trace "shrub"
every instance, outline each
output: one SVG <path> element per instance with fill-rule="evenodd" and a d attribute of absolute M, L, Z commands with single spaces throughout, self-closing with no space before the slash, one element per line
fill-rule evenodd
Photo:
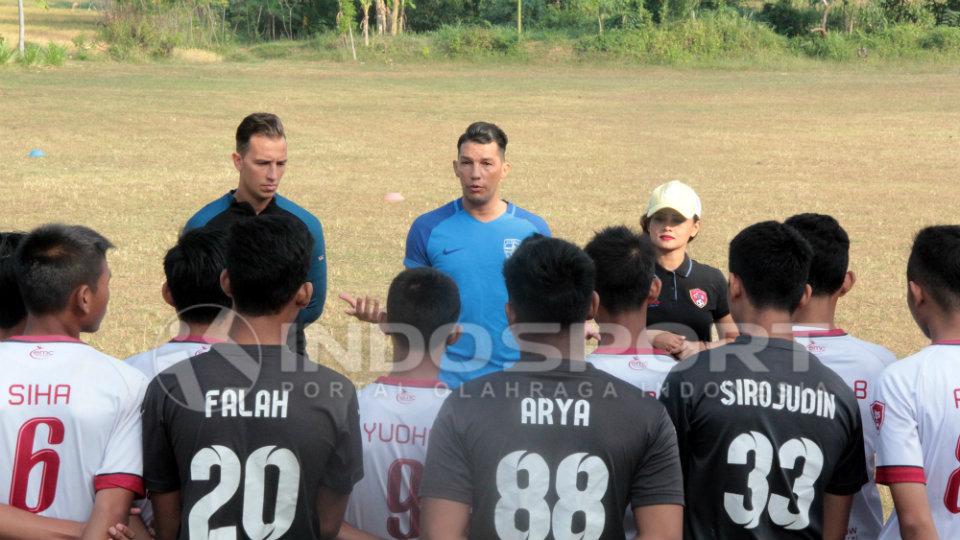
<path fill-rule="evenodd" d="M 441 54 L 451 58 L 460 57 L 499 56 L 518 55 L 521 50 L 516 32 L 505 28 L 469 26 L 443 26 L 434 35 L 434 49 Z"/>
<path fill-rule="evenodd" d="M 668 64 L 677 64 L 720 59 L 753 58 L 763 55 L 781 54 L 786 50 L 785 39 L 773 32 L 770 28 L 726 11 L 706 14 L 700 19 L 681 21 L 641 30 L 618 30 L 606 32 L 602 35 L 581 38 L 577 44 L 577 51 L 582 54 L 598 52 L 645 62 Z"/>
<path fill-rule="evenodd" d="M 8 45 L 5 40 L 1 35 L 0 37 L 0 65 L 8 63 L 16 54 L 16 49 Z"/>
<path fill-rule="evenodd" d="M 166 35 L 156 26 L 150 17 L 127 14 L 126 15 L 110 17 L 100 30 L 101 38 L 106 42 L 110 44 L 107 51 L 112 58 L 119 61 L 140 59 L 145 56 L 157 58 L 169 57 L 175 46 L 179 45 L 175 36 Z"/>
<path fill-rule="evenodd" d="M 67 57 L 67 47 L 50 42 L 43 51 L 42 63 L 49 66 L 60 66 L 64 64 Z"/>
<path fill-rule="evenodd" d="M 44 53 L 44 49 L 39 45 L 31 43 L 26 43 L 23 54 L 17 57 L 17 62 L 25 66 L 29 66 L 38 65 L 43 57 Z"/>

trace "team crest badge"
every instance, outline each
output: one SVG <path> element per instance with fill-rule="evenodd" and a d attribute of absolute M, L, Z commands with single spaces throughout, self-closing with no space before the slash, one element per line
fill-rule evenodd
<path fill-rule="evenodd" d="M 878 431 L 881 427 L 884 419 L 885 404 L 880 401 L 874 401 L 871 405 L 871 411 L 875 425 Z"/>
<path fill-rule="evenodd" d="M 698 289 L 692 289 L 688 292 L 693 303 L 699 308 L 703 308 L 707 305 L 709 300 L 706 292 L 702 289 L 696 288 Z"/>
<path fill-rule="evenodd" d="M 503 240 L 503 248 L 504 254 L 507 258 L 511 257 L 521 242 L 519 239 L 512 238 L 508 238 Z"/>

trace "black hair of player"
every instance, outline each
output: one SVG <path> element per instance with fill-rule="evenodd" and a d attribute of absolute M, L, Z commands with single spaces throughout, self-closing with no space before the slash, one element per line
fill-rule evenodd
<path fill-rule="evenodd" d="M 505 262 L 503 270 L 509 301 L 515 313 L 517 323 L 557 323 L 566 328 L 573 324 L 584 322 L 589 313 L 595 284 L 595 264 L 584 251 L 572 243 L 559 239 L 534 234 L 523 241 L 512 256 Z"/>
<path fill-rule="evenodd" d="M 644 234 L 639 234 L 625 226 L 607 227 L 595 235 L 585 247 L 585 251 L 594 262 L 596 274 L 596 290 L 600 298 L 600 303 L 607 312 L 614 315 L 642 308 L 648 296 L 655 273 L 655 254 L 648 236 Z"/>
<path fill-rule="evenodd" d="M 461 308 L 459 291 L 455 282 L 447 275 L 433 268 L 422 267 L 403 271 L 394 278 L 389 288 L 387 300 L 387 324 L 409 325 L 422 336 L 422 342 L 429 350 L 437 331 L 455 324 L 459 318 Z M 406 349 L 410 348 L 409 338 L 402 332 L 390 333 L 396 341 L 396 345 Z"/>
<path fill-rule="evenodd" d="M 830 296 L 840 290 L 843 285 L 849 264 L 849 255 L 850 241 L 848 235 L 835 218 L 828 215 L 812 213 L 802 213 L 789 218 L 783 223 L 794 228 L 806 239 L 813 249 L 813 258 L 808 278 L 814 296 Z"/>
<path fill-rule="evenodd" d="M 291 301 L 299 289 L 307 280 L 307 275 L 311 260 L 312 236 L 304 224 L 294 217 L 285 215 L 268 215 L 236 221 L 230 228 L 226 252 L 226 268 L 228 272 L 234 308 L 240 315 L 261 316 L 277 314 Z"/>
<path fill-rule="evenodd" d="M 285 139 L 285 133 L 283 125 L 279 117 L 275 114 L 259 112 L 250 114 L 242 120 L 237 129 L 235 137 L 236 143 L 236 152 L 241 155 L 244 155 L 249 146 L 250 139 L 255 135 L 260 135 L 272 139 Z"/>
<path fill-rule="evenodd" d="M 812 249 L 807 241 L 793 228 L 775 221 L 766 221 L 749 226 L 735 236 L 729 246 L 729 271 L 739 277 L 751 305 L 757 309 L 771 309 L 794 313 L 803 297 L 813 255 Z"/>
<path fill-rule="evenodd" d="M 507 148 L 508 140 L 507 136 L 503 130 L 495 124 L 486 122 L 478 121 L 469 125 L 464 133 L 459 138 L 457 142 L 457 148 L 458 154 L 464 143 L 469 142 L 480 144 L 488 144 L 496 141 L 502 158 L 504 156 Z"/>
<path fill-rule="evenodd" d="M 67 306 L 71 294 L 82 285 L 87 285 L 95 292 L 104 267 L 107 250 L 114 247 L 108 239 L 88 227 L 78 225 L 46 224 L 33 230 L 20 242 L 15 255 L 17 281 L 24 304 L 29 313 L 40 315 L 59 312 Z"/>
<path fill-rule="evenodd" d="M 15 253 L 17 246 L 27 234 L 20 232 L 2 232 L 0 236 L 0 329 L 9 330 L 21 323 L 26 318 L 26 308 L 22 299 L 16 276 Z"/>
<path fill-rule="evenodd" d="M 915 237 L 907 265 L 907 279 L 922 286 L 924 290 L 945 312 L 960 312 L 960 226 L 953 225 L 930 226 L 920 230 Z"/>
<path fill-rule="evenodd" d="M 163 261 L 163 265 L 168 289 L 179 318 L 184 322 L 196 324 L 210 324 L 215 320 L 222 308 L 230 308 L 232 304 L 230 299 L 221 288 L 220 277 L 225 265 L 225 256 L 227 233 L 221 229 L 206 227 L 185 232 L 178 240 L 177 244 L 168 250 Z"/>

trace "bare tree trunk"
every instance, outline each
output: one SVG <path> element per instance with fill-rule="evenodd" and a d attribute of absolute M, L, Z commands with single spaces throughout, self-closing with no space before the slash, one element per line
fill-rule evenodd
<path fill-rule="evenodd" d="M 19 31 L 19 40 L 18 49 L 21 56 L 25 53 L 25 32 L 24 9 L 23 0 L 18 0 L 18 9 Z"/>
<path fill-rule="evenodd" d="M 823 36 L 827 36 L 827 30 L 828 16 L 831 8 L 831 4 L 826 0 L 821 0 L 821 2 L 825 7 L 821 22 L 821 26 L 819 32 Z"/>
<path fill-rule="evenodd" d="M 400 11 L 398 27 L 398 34 L 403 33 L 406 26 L 405 10 L 406 4 L 406 0 L 399 0 L 400 4 Z"/>
<path fill-rule="evenodd" d="M 369 47 L 369 14 L 370 4 L 368 3 L 361 6 L 363 10 L 362 29 L 364 40 L 365 47 Z"/>
<path fill-rule="evenodd" d="M 517 32 L 518 36 L 522 36 L 522 0 L 517 0 Z"/>
<path fill-rule="evenodd" d="M 385 0 L 375 0 L 376 22 L 378 35 L 383 36 L 386 30 L 387 20 L 387 10 Z"/>
<path fill-rule="evenodd" d="M 390 33 L 394 36 L 398 34 L 400 8 L 403 0 L 392 0 L 392 8 L 390 16 Z"/>

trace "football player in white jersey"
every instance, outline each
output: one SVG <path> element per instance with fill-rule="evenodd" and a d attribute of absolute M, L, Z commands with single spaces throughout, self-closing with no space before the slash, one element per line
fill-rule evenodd
<path fill-rule="evenodd" d="M 654 274 L 655 256 L 648 237 L 637 233 L 624 226 L 609 227 L 596 234 L 584 249 L 596 266 L 596 290 L 600 298 L 600 305 L 595 319 L 599 326 L 601 336 L 598 347 L 586 360 L 596 367 L 639 388 L 652 397 L 658 397 L 662 382 L 676 362 L 666 351 L 655 350 L 646 332 L 647 305 L 659 297 L 661 282 Z"/>
<path fill-rule="evenodd" d="M 933 343 L 917 353 L 887 367 L 881 377 L 877 399 L 872 406 L 874 421 L 879 431 L 877 482 L 890 486 L 896 511 L 884 526 L 880 539 L 902 538 L 906 540 L 935 538 L 948 539 L 960 538 L 960 396 L 960 226 L 936 226 L 922 229 L 915 238 L 907 267 L 908 290 L 907 303 L 913 317 L 920 329 Z"/>
<path fill-rule="evenodd" d="M 180 325 L 180 331 L 176 337 L 156 348 L 127 358 L 126 362 L 146 375 L 149 379 L 178 362 L 208 351 L 212 344 L 226 341 L 233 318 L 230 300 L 223 291 L 220 284 L 220 277 L 225 265 L 225 251 L 226 232 L 220 229 L 202 228 L 186 232 L 178 240 L 177 244 L 166 253 L 163 263 L 166 280 L 161 290 L 164 301 L 176 310 Z"/>
<path fill-rule="evenodd" d="M 874 479 L 876 436 L 870 405 L 876 398 L 877 383 L 884 368 L 897 359 L 892 353 L 883 347 L 855 338 L 836 326 L 835 319 L 836 308 L 840 298 L 851 290 L 855 282 L 855 274 L 848 270 L 850 241 L 846 232 L 832 216 L 808 213 L 793 216 L 785 221 L 786 225 L 792 226 L 811 244 L 814 254 L 807 282 L 813 291 L 810 300 L 792 315 L 795 339 L 804 346 L 827 366 L 841 376 L 854 391 L 864 426 L 864 447 L 868 473 L 870 480 L 854 498 L 847 533 L 846 540 L 871 540 L 877 538 L 883 523 L 883 507 Z"/>
<path fill-rule="evenodd" d="M 139 407 L 147 382 L 139 372 L 79 341 L 80 332 L 96 332 L 108 306 L 110 273 L 104 254 L 112 246 L 106 238 L 84 226 L 46 225 L 35 230 L 22 240 L 15 255 L 17 282 L 28 314 L 22 334 L 0 343 L 0 358 L 4 367 L 0 374 L 0 504 L 9 506 L 0 509 L 0 536 L 7 538 L 68 537 L 97 538 L 122 533 L 134 494 L 143 495 Z M 17 509 L 55 520 L 23 520 Z M 87 522 L 81 532 L 68 522 Z"/>
<path fill-rule="evenodd" d="M 595 290 L 601 299 L 595 320 L 599 328 L 600 337 L 598 347 L 585 360 L 598 368 L 640 389 L 653 398 L 658 397 L 663 381 L 670 370 L 678 362 L 666 351 L 655 349 L 646 330 L 648 304 L 657 300 L 662 285 L 655 273 L 655 254 L 648 235 L 636 233 L 625 226 L 608 227 L 596 234 L 584 248 L 594 263 L 596 271 Z M 628 508 L 624 523 L 625 537 L 630 540 L 637 535 L 632 510 Z"/>
<path fill-rule="evenodd" d="M 388 293 L 386 313 L 370 313 L 369 319 L 382 321 L 381 328 L 390 336 L 393 346 L 393 368 L 391 373 L 364 387 L 359 394 L 360 418 L 363 440 L 364 478 L 354 487 L 338 539 L 346 540 L 364 540 L 373 538 L 414 539 L 420 536 L 419 488 L 430 430 L 441 406 L 449 391 L 438 379 L 439 364 L 446 346 L 455 342 L 460 334 L 457 322 L 460 312 L 460 299 L 457 285 L 447 276 L 431 267 L 404 270 L 393 280 Z"/>

